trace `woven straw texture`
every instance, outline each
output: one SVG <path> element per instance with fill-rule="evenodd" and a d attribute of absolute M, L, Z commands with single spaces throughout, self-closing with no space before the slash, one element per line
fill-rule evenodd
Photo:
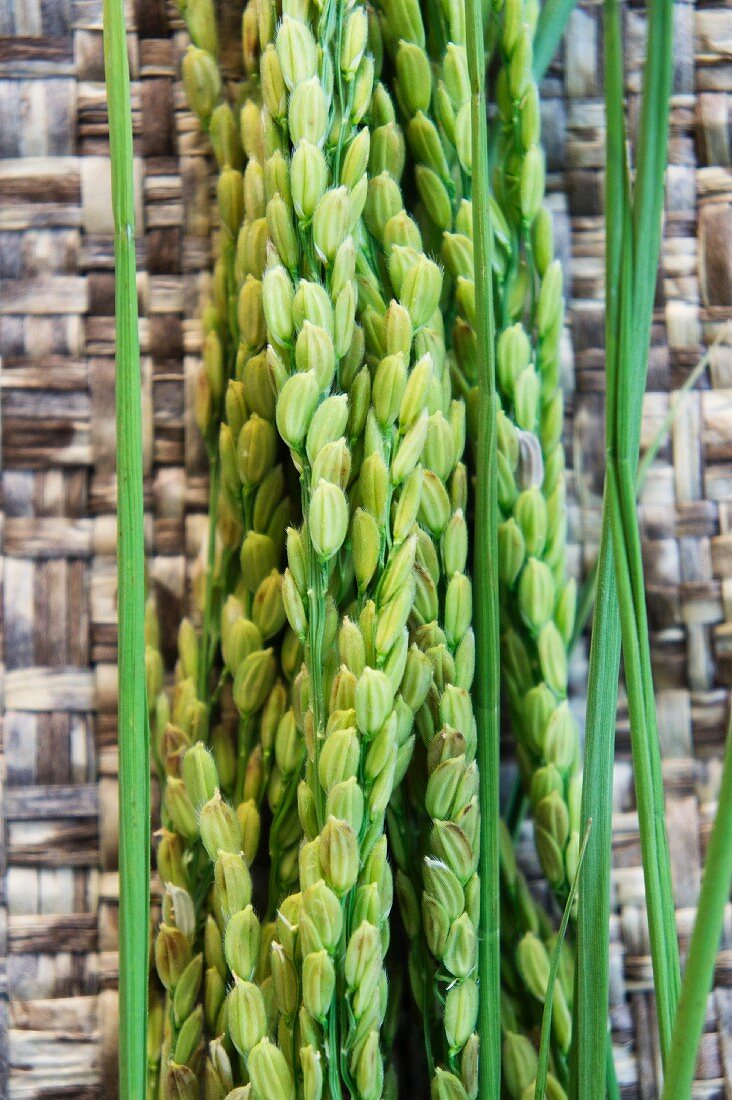
<path fill-rule="evenodd" d="M 113 247 L 100 0 L 0 0 L 0 355 L 2 359 L 3 796 L 0 815 L 0 1096 L 90 1098 L 116 1096 L 117 860 Z M 190 571 L 205 526 L 206 472 L 191 405 L 201 335 L 197 319 L 210 268 L 211 188 L 207 148 L 184 104 L 178 71 L 185 38 L 172 7 L 159 0 L 138 0 L 129 10 L 135 141 L 144 415 L 146 529 L 149 566 L 169 643 L 189 593 Z M 643 489 L 641 512 L 679 934 L 684 949 L 693 920 L 704 852 L 714 811 L 732 678 L 732 347 L 718 346 L 705 375 L 684 405 Z M 732 315 L 732 6 L 682 3 L 676 4 L 677 36 L 666 225 L 642 437 L 647 444 L 690 369 Z M 599 531 L 603 403 L 601 6 L 590 1 L 573 13 L 563 54 L 544 84 L 544 128 L 549 151 L 551 200 L 571 291 L 571 325 L 566 340 L 567 452 L 574 474 L 570 522 L 573 568 L 584 573 L 592 563 Z M 639 845 L 630 766 L 627 710 L 621 701 L 618 718 L 612 948 L 612 1021 L 623 1096 L 651 1098 L 658 1095 L 659 1070 Z M 732 912 L 728 914 L 693 1096 L 732 1097 Z M 626 13 L 626 52 L 633 123 L 645 46 L 644 12 L 632 6 Z M 572 665 L 577 711 L 582 714 L 587 648 L 581 646 Z M 527 826 L 521 840 L 528 868 L 536 870 Z"/>

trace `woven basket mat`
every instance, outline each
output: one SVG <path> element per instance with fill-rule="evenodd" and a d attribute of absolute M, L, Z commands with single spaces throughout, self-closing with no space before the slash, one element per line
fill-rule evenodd
<path fill-rule="evenodd" d="M 0 829 L 0 1096 L 111 1098 L 116 1094 L 117 863 L 113 248 L 100 0 L 0 0 L 0 339 L 3 427 L 3 781 Z M 142 350 L 147 551 L 168 640 L 188 599 L 190 567 L 205 526 L 206 471 L 191 409 L 200 344 L 198 314 L 210 270 L 211 165 L 177 78 L 185 38 L 173 10 L 161 0 L 139 0 L 130 9 Z M 732 349 L 719 347 L 695 392 L 686 400 L 642 493 L 641 514 L 679 933 L 684 949 L 693 919 L 703 855 L 714 811 L 732 676 Z M 676 4 L 675 87 L 662 270 L 659 278 L 643 438 L 647 444 L 686 375 L 732 313 L 732 175 L 730 158 L 732 91 L 732 6 Z M 571 324 L 566 340 L 567 452 L 574 470 L 570 524 L 573 569 L 587 570 L 598 542 L 603 398 L 601 7 L 584 2 L 572 17 L 562 56 L 545 82 L 543 97 L 552 207 L 570 288 Z M 632 789 L 626 706 L 621 702 L 618 717 L 612 942 L 612 1021 L 623 1096 L 657 1096 L 659 1070 L 637 822 Z M 693 1096 L 732 1097 L 732 919 L 728 914 Z M 646 33 L 643 11 L 626 11 L 626 50 L 633 121 Z M 583 711 L 586 647 L 573 660 L 577 714 Z M 535 871 L 528 827 L 521 841 L 530 873 Z"/>

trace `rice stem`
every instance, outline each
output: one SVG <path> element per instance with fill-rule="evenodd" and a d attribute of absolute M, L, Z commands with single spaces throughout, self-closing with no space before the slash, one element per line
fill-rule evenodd
<path fill-rule="evenodd" d="M 551 956 L 551 962 L 541 1026 L 539 1057 L 536 1079 L 534 1100 L 544 1100 L 545 1095 L 549 1063 L 551 1028 L 554 990 L 561 958 L 561 952 L 578 889 L 580 874 L 593 822 L 589 819 L 586 826 L 579 853 L 577 871 L 572 882 Z"/>
<path fill-rule="evenodd" d="M 663 806 L 663 789 L 650 656 L 636 499 L 640 425 L 660 243 L 671 67 L 671 5 L 665 0 L 654 0 L 650 9 L 647 58 L 644 76 L 637 177 L 632 195 L 626 153 L 622 32 L 618 0 L 605 0 L 606 194 L 606 441 L 607 463 L 598 585 L 590 663 L 587 743 L 582 813 L 584 822 L 591 816 L 598 828 L 589 846 L 581 883 L 575 1010 L 577 1032 L 573 1060 L 572 1096 L 601 1100 L 604 1084 L 602 1061 L 608 994 L 608 936 L 613 745 L 619 644 L 617 620 L 619 612 L 631 726 L 631 737 L 654 974 L 658 1004 L 661 1053 L 665 1061 L 678 994 L 678 950 Z"/>
<path fill-rule="evenodd" d="M 700 898 L 690 944 L 666 1067 L 663 1096 L 664 1100 L 691 1095 L 695 1067 L 699 1044 L 704 1025 L 708 995 L 713 983 L 715 963 L 723 926 L 724 913 L 732 885 L 732 845 L 729 838 L 732 833 L 732 734 L 728 731 L 724 763 L 718 798 L 718 808 L 708 845 Z"/>
<path fill-rule="evenodd" d="M 118 504 L 118 587 L 119 645 L 118 670 L 119 695 L 118 714 L 120 839 L 119 848 L 120 896 L 119 945 L 120 1041 L 119 1079 L 121 1100 L 135 1100 L 144 1095 L 147 1057 L 147 990 L 150 851 L 150 773 L 149 732 L 145 686 L 145 603 L 141 394 L 135 252 L 132 120 L 123 0 L 105 0 L 103 27 L 112 174 L 112 195 L 115 238 L 116 384 L 116 425 Z"/>
<path fill-rule="evenodd" d="M 471 123 L 473 158 L 473 189 L 476 307 L 476 328 L 479 368 L 479 430 L 477 447 L 474 562 L 475 568 L 476 699 L 475 712 L 478 730 L 477 757 L 480 779 L 481 843 L 479 869 L 481 893 L 479 951 L 479 1006 L 478 1027 L 480 1039 L 479 1092 L 486 1099 L 500 1096 L 500 954 L 499 777 L 500 683 L 497 521 L 497 401 L 495 367 L 495 327 L 491 264 L 492 238 L 489 210 L 489 177 L 485 69 L 481 5 L 475 0 L 466 0 L 467 49 L 471 88 Z"/>
<path fill-rule="evenodd" d="M 620 633 L 618 599 L 613 572 L 614 568 L 608 508 L 604 508 L 602 533 L 598 562 L 598 577 L 590 653 L 581 818 L 584 829 L 592 819 L 592 827 L 579 876 L 575 986 L 570 1096 L 575 1100 L 604 1100 L 608 1038 L 610 881 L 612 826 L 612 786 L 620 647 Z"/>

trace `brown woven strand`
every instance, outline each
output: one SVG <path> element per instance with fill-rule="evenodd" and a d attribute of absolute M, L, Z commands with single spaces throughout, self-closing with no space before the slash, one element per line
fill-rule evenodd
<path fill-rule="evenodd" d="M 3 652 L 3 751 L 0 849 L 0 1096 L 97 1098 L 116 1096 L 117 811 L 112 236 L 99 0 L 0 0 L 0 354 L 2 358 Z M 716 348 L 708 373 L 685 403 L 645 485 L 640 506 L 679 931 L 683 949 L 688 940 L 716 795 L 732 677 L 732 346 Z M 196 123 L 186 111 L 178 77 L 184 36 L 173 9 L 159 0 L 137 0 L 130 37 L 138 201 L 138 249 L 144 391 L 145 495 L 149 568 L 169 643 L 190 589 L 190 566 L 200 547 L 206 499 L 205 465 L 192 413 L 192 386 L 200 344 L 199 307 L 210 269 L 210 167 Z M 646 445 L 680 384 L 732 314 L 732 7 L 676 4 L 677 36 L 666 221 L 643 430 Z M 543 85 L 544 129 L 549 148 L 550 198 L 571 291 L 572 342 L 566 338 L 567 446 L 571 477 L 570 561 L 577 572 L 588 570 L 597 546 L 602 468 L 603 343 L 602 188 L 603 137 L 601 4 L 584 2 L 572 16 L 567 44 Z M 622 1096 L 655 1098 L 659 1079 L 649 952 L 625 702 L 620 699 L 615 790 L 612 1018 Z M 693 1096 L 732 1097 L 732 910 L 727 918 Z M 633 5 L 625 14 L 631 117 L 635 126 L 645 35 L 645 14 Z M 587 646 L 580 646 L 571 668 L 577 713 L 582 714 Z M 529 872 L 538 875 L 526 827 L 521 846 Z"/>

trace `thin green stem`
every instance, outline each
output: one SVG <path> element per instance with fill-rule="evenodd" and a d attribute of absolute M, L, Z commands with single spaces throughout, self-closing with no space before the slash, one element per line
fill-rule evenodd
<path fill-rule="evenodd" d="M 579 884 L 579 876 L 584 858 L 592 826 L 591 818 L 587 822 L 579 853 L 577 870 L 570 888 L 556 940 L 553 947 L 541 1026 L 539 1056 L 536 1078 L 534 1100 L 544 1100 L 549 1062 L 554 989 L 561 959 L 561 952 Z"/>
<path fill-rule="evenodd" d="M 317 776 L 321 747 L 324 735 L 326 710 L 323 685 L 322 654 L 325 625 L 325 582 L 323 565 L 316 560 L 314 551 L 311 546 L 311 562 L 309 594 L 309 650 L 308 669 L 311 693 L 311 704 L 313 715 L 314 765 Z M 316 805 L 318 828 L 322 829 L 325 823 L 323 789 L 318 782 L 317 789 Z"/>
<path fill-rule="evenodd" d="M 323 649 L 326 609 L 327 567 L 318 559 L 311 542 L 308 553 L 309 570 L 308 589 L 309 630 L 307 652 L 307 666 L 310 684 L 310 703 L 313 715 L 314 769 L 315 777 L 319 775 L 320 750 L 325 731 L 326 711 L 323 682 Z M 334 998 L 329 1008 L 327 1021 L 328 1075 L 329 1087 L 332 1100 L 340 1100 L 342 1093 L 340 1069 L 338 1025 L 338 998 Z M 322 830 L 325 823 L 325 810 L 324 793 L 320 782 L 316 778 L 316 811 L 318 830 Z M 303 515 L 308 516 L 310 495 L 308 474 L 304 472 L 302 481 Z"/>
<path fill-rule="evenodd" d="M 714 349 L 732 332 L 732 327 L 728 323 L 720 332 L 715 340 L 698 362 L 674 396 L 664 418 L 654 434 L 639 464 L 636 481 L 636 488 L 639 493 L 644 483 L 649 469 L 666 439 L 683 404 L 685 398 L 707 369 Z"/>
<path fill-rule="evenodd" d="M 628 543 L 635 538 L 639 541 L 637 526 L 628 521 L 627 496 L 631 493 L 634 507 L 635 498 L 632 480 L 625 469 L 624 485 L 619 487 L 615 468 L 609 465 L 607 475 L 610 481 L 612 509 L 611 516 L 616 564 L 616 580 L 619 595 L 624 667 L 630 715 L 631 742 L 642 851 L 642 857 L 662 1057 L 668 1053 L 680 982 L 674 904 L 671 884 L 670 861 L 665 825 L 663 787 L 650 655 L 643 588 L 640 601 L 634 601 L 634 586 L 628 556 Z M 621 492 L 626 497 L 626 510 L 621 507 Z"/>
<path fill-rule="evenodd" d="M 590 571 L 580 589 L 572 634 L 568 646 L 568 653 L 571 654 L 589 622 L 591 617 L 596 594 L 598 571 L 598 557 L 591 564 Z"/>
<path fill-rule="evenodd" d="M 651 466 L 668 436 L 686 398 L 709 365 L 714 348 L 727 339 L 731 329 L 728 324 L 722 329 L 713 343 L 697 363 L 673 397 L 668 410 L 653 436 L 639 464 L 636 479 L 636 494 L 641 492 Z M 568 652 L 572 652 L 590 619 L 594 602 L 597 579 L 597 559 L 596 557 L 580 590 L 575 617 L 575 623 L 568 647 Z"/>
<path fill-rule="evenodd" d="M 629 320 L 631 337 L 628 343 L 628 375 L 634 382 L 634 401 L 631 407 L 631 419 L 638 426 L 633 434 L 629 433 L 628 450 L 630 454 L 637 454 L 640 434 L 641 409 L 645 384 L 662 230 L 662 218 L 673 68 L 673 0 L 651 0 L 649 6 L 646 57 L 643 78 L 643 91 L 637 149 L 637 167 L 633 208 L 633 234 L 635 246 L 633 289 L 634 310 Z"/>
<path fill-rule="evenodd" d="M 118 716 L 120 845 L 119 856 L 120 886 L 119 951 L 120 1022 L 119 1067 L 121 1100 L 137 1100 L 145 1094 L 147 1025 L 147 991 L 150 854 L 150 766 L 149 727 L 146 703 L 144 618 L 145 606 L 141 392 L 135 257 L 132 123 L 124 9 L 122 0 L 104 0 L 104 48 L 112 171 L 112 196 L 115 237 L 116 380 L 116 419 L 118 510 L 119 711 Z"/>
<path fill-rule="evenodd" d="M 478 0 L 467 0 L 466 11 L 467 49 L 471 89 L 471 117 L 473 160 L 473 193 L 476 302 L 476 331 L 479 367 L 479 427 L 477 451 L 474 560 L 476 657 L 475 710 L 478 733 L 477 759 L 480 776 L 480 873 L 479 1006 L 478 1027 L 480 1039 L 479 1092 L 483 1100 L 492 1100 L 500 1095 L 500 963 L 499 760 L 500 714 L 498 564 L 497 537 L 497 402 L 495 368 L 495 326 L 491 268 L 492 232 L 489 216 L 489 175 L 485 81 L 485 57 L 481 6 Z"/>
<path fill-rule="evenodd" d="M 598 563 L 598 579 L 590 650 L 585 753 L 581 815 L 583 829 L 591 819 L 592 828 L 580 874 L 577 922 L 577 945 L 570 1094 L 573 1100 L 603 1100 L 606 1074 L 607 1018 L 609 998 L 609 943 L 612 818 L 612 782 L 620 650 L 619 613 L 608 510 L 605 506 Z"/>
<path fill-rule="evenodd" d="M 732 735 L 728 733 L 724 764 L 718 799 L 718 808 L 708 845 L 699 904 L 689 947 L 681 992 L 666 1066 L 663 1099 L 668 1100 L 691 1095 L 697 1053 L 705 1019 L 707 1000 L 713 981 L 715 963 L 723 926 L 724 914 L 732 886 L 732 765 Z"/>
<path fill-rule="evenodd" d="M 589 750 L 592 725 L 594 701 L 603 692 L 594 675 L 603 661 L 617 654 L 617 618 L 620 613 L 626 679 L 631 720 L 631 735 L 654 972 L 658 1001 L 661 1053 L 666 1058 L 678 987 L 678 954 L 669 861 L 663 814 L 663 791 L 636 504 L 636 481 L 641 415 L 660 241 L 671 66 L 672 4 L 667 0 L 652 1 L 648 33 L 654 48 L 648 50 L 645 71 L 636 194 L 631 197 L 626 152 L 622 34 L 618 0 L 605 0 L 605 92 L 607 127 L 606 170 L 606 348 L 607 405 L 606 414 L 607 463 L 599 585 L 610 577 L 615 559 L 614 627 L 605 621 L 603 638 L 593 636 L 592 650 L 598 654 L 597 663 L 591 661 L 588 713 L 588 757 L 583 794 L 583 819 L 590 815 L 599 823 L 592 803 L 602 806 L 606 817 L 599 831 L 596 860 L 591 843 L 581 888 L 576 1001 L 577 1036 L 573 1056 L 572 1096 L 593 1099 L 602 1095 L 600 1056 L 607 1008 L 607 932 L 610 861 L 610 824 L 612 760 L 612 737 L 606 729 L 597 755 Z M 610 596 L 605 592 L 602 607 L 596 606 L 595 623 L 607 616 Z M 612 691 L 614 696 L 618 665 L 614 665 Z M 609 714 L 614 722 L 615 698 Z"/>
<path fill-rule="evenodd" d="M 681 983 L 669 854 L 665 828 L 662 772 L 649 641 L 641 544 L 636 505 L 636 482 L 641 421 L 660 242 L 667 144 L 673 32 L 671 0 L 651 0 L 648 34 L 654 48 L 646 52 L 635 190 L 631 197 L 628 172 L 610 161 L 611 141 L 624 149 L 623 77 L 618 8 L 608 0 L 608 9 L 612 11 L 611 37 L 613 52 L 612 80 L 606 83 L 606 107 L 608 118 L 608 194 L 613 193 L 607 211 L 608 252 L 613 247 L 614 269 L 608 268 L 608 292 L 613 276 L 616 299 L 613 311 L 614 355 L 608 348 L 607 475 L 610 490 L 608 494 L 620 608 L 625 673 L 631 722 L 631 740 L 654 977 L 658 1010 L 660 1050 L 665 1064 Z M 610 204 L 621 208 L 617 226 L 610 227 Z"/>

